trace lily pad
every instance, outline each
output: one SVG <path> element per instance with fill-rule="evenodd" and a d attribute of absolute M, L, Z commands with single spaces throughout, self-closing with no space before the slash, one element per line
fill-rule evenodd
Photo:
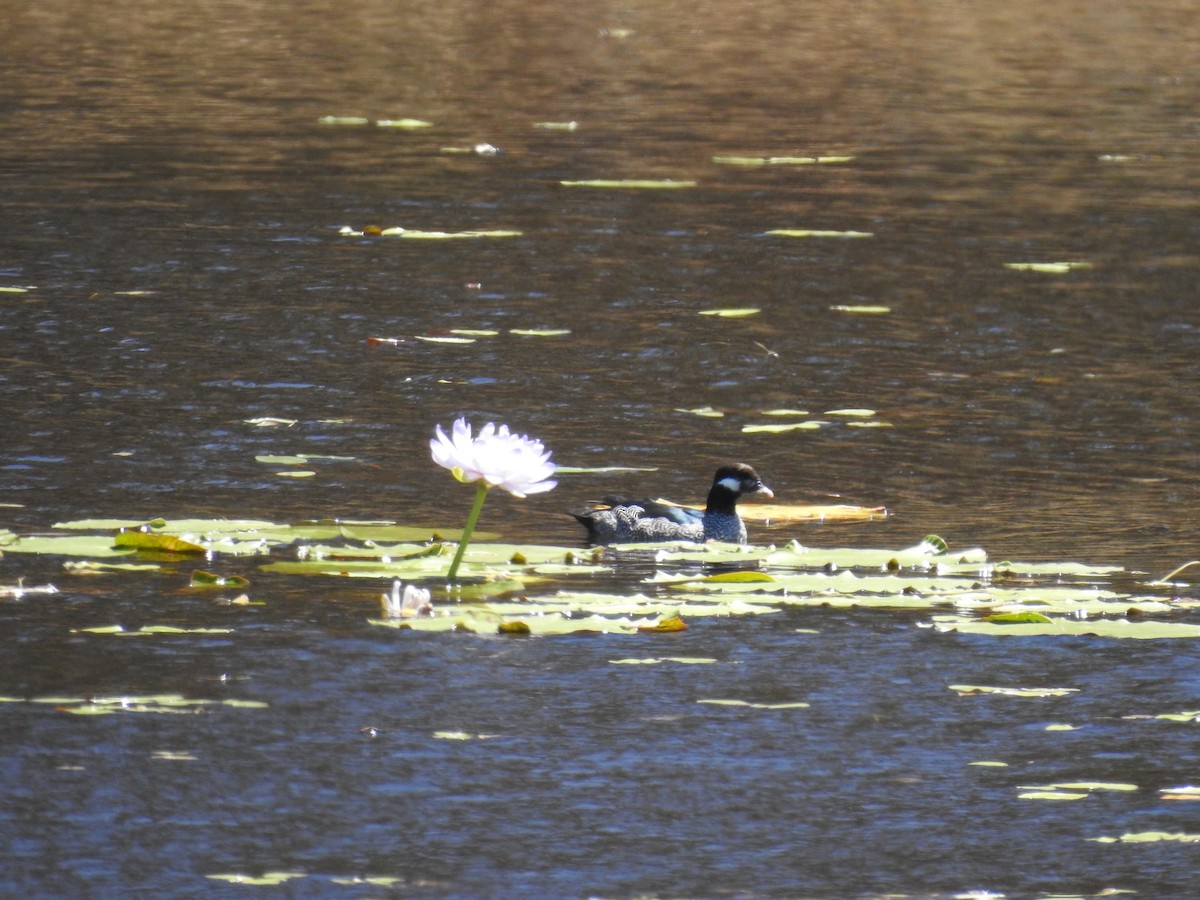
<path fill-rule="evenodd" d="M 408 130 L 424 129 L 432 127 L 433 123 L 428 121 L 409 117 L 397 119 L 383 119 L 375 121 L 376 126 L 383 128 L 394 128 Z"/>
<path fill-rule="evenodd" d="M 1089 838 L 1090 841 L 1104 843 L 1144 843 L 1167 842 L 1195 843 L 1200 842 L 1200 834 L 1194 833 L 1149 831 L 1147 832 L 1125 833 L 1117 837 L 1107 837 Z"/>
<path fill-rule="evenodd" d="M 832 311 L 843 312 L 852 314 L 867 315 L 881 315 L 888 314 L 892 311 L 891 307 L 880 305 L 833 305 L 828 308 Z"/>
<path fill-rule="evenodd" d="M 745 307 L 743 308 L 728 308 L 708 309 L 699 311 L 700 315 L 713 317 L 726 318 L 738 318 L 752 316 L 762 311 L 758 308 Z"/>
<path fill-rule="evenodd" d="M 735 699 L 699 699 L 697 703 L 704 704 L 770 710 L 795 709 L 809 708 L 811 704 L 804 702 L 777 702 L 773 703 L 753 702 Z"/>
<path fill-rule="evenodd" d="M 589 180 L 568 180 L 560 181 L 561 186 L 574 187 L 584 187 L 614 189 L 652 190 L 673 190 L 693 188 L 698 183 L 689 180 L 653 179 L 591 179 Z"/>
<path fill-rule="evenodd" d="M 292 871 L 274 871 L 255 876 L 239 873 L 231 873 L 211 874 L 204 876 L 211 880 L 222 881 L 234 884 L 242 884 L 256 886 L 276 886 L 292 880 L 308 877 L 307 873 Z"/>
<path fill-rule="evenodd" d="M 818 420 L 808 420 L 802 422 L 788 423 L 748 424 L 743 426 L 741 430 L 743 434 L 753 434 L 757 433 L 768 434 L 779 434 L 794 431 L 802 431 L 817 430 L 829 423 Z"/>
<path fill-rule="evenodd" d="M 1012 270 L 1023 271 L 1029 271 L 1053 274 L 1064 274 L 1072 271 L 1091 268 L 1091 263 L 1079 261 L 1064 261 L 1062 262 L 1023 262 L 1005 263 L 1004 267 Z"/>
<path fill-rule="evenodd" d="M 766 231 L 767 235 L 796 238 L 822 238 L 855 239 L 869 238 L 874 236 L 872 232 L 804 229 L 774 229 Z"/>
<path fill-rule="evenodd" d="M 811 521 L 874 521 L 887 518 L 888 512 L 886 507 L 865 507 L 843 504 L 772 504 L 744 503 L 739 506 L 739 512 L 744 520 L 752 522 L 768 522 L 777 523 Z"/>
<path fill-rule="evenodd" d="M 1031 698 L 1065 697 L 1080 691 L 1075 688 L 1053 688 L 1003 687 L 956 684 L 948 687 L 962 696 L 987 694 L 1014 697 Z"/>
<path fill-rule="evenodd" d="M 782 166 L 842 164 L 853 161 L 854 156 L 783 156 L 761 157 L 739 156 L 715 156 L 711 159 L 715 164 L 738 166 Z"/>

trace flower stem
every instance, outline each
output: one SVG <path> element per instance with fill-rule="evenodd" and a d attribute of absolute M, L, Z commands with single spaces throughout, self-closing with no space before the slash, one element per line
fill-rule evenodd
<path fill-rule="evenodd" d="M 447 576 L 448 580 L 454 582 L 466 549 L 481 512 L 485 500 L 489 490 L 489 485 L 482 479 L 477 482 L 477 489 L 474 501 Z"/>

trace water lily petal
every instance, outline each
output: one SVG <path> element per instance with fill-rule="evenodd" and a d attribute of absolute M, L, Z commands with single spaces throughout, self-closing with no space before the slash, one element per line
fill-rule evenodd
<path fill-rule="evenodd" d="M 463 417 L 454 422 L 451 437 L 447 437 L 439 424 L 435 429 L 436 437 L 430 441 L 431 453 L 435 463 L 451 470 L 459 481 L 468 482 L 482 480 L 490 487 L 499 487 L 519 497 L 551 490 L 558 483 L 551 478 L 556 468 L 541 441 L 512 433 L 507 425 L 489 422 L 482 427 L 477 436 L 472 437 L 472 428 Z"/>

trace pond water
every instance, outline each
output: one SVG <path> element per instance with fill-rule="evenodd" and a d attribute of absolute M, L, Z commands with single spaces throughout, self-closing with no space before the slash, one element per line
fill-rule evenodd
<path fill-rule="evenodd" d="M 460 527 L 471 497 L 427 456 L 435 423 L 496 420 L 543 439 L 561 465 L 653 470 L 564 476 L 551 494 L 488 500 L 482 527 L 511 542 L 581 546 L 580 529 L 563 510 L 614 490 L 699 500 L 719 463 L 752 462 L 782 502 L 887 506 L 886 519 L 751 526 L 752 543 L 907 548 L 934 531 L 956 550 L 981 545 L 993 558 L 1116 565 L 1124 590 L 1196 556 L 1200 343 L 1197 189 L 1200 185 L 1200 24 L 1190 3 L 715 3 L 321 3 L 11 3 L 3 72 L 0 246 L 0 525 L 24 535 L 80 518 L 384 519 L 441 530 Z M 1200 709 L 1195 641 L 935 634 L 924 610 L 789 608 L 773 615 L 695 620 L 683 634 L 509 639 L 404 632 L 370 626 L 384 582 L 286 577 L 235 561 L 259 607 L 187 590 L 187 573 L 76 575 L 59 557 L 6 553 L 0 585 L 55 583 L 60 594 L 0 600 L 0 687 L 1 703 L 3 894 L 49 896 L 550 896 L 1093 896 L 1119 889 L 1154 898 L 1193 896 L 1198 849 L 1191 841 L 1102 843 L 1093 838 L 1147 832 L 1200 834 L 1195 808 L 1163 793 L 1199 781 L 1191 725 L 1133 718 Z M 71 697 L 169 695 L 212 701 L 197 714 L 67 715 Z M 1132 783 L 1069 803 L 1018 798 L 1026 785 Z M 119 638 L 71 630 L 115 624 L 230 629 L 229 633 Z M 778 434 L 742 432 L 778 409 L 805 409 L 821 427 Z M 1067 697 L 958 696 L 954 684 L 1075 688 Z M 641 559 L 596 579 L 605 590 L 636 594 L 655 566 Z M 362 230 L 519 231 L 506 237 L 418 241 Z M 295 872 L 281 889 L 232 885 L 212 875 Z M 695 182 L 679 189 L 563 185 L 593 179 Z M 304 479 L 256 456 L 313 455 Z M 727 697 L 807 708 L 717 707 L 696 701 Z M 612 665 L 624 658 L 713 659 L 711 664 Z M 433 342 L 458 330 L 489 332 L 470 343 Z M 875 427 L 827 412 L 870 408 Z M 736 319 L 699 313 L 740 307 L 759 311 Z M 747 166 L 746 158 L 826 160 Z M 1010 264 L 1085 263 L 1031 271 Z"/>

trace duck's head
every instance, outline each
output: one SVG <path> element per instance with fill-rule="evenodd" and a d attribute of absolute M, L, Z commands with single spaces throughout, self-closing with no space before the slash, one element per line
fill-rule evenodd
<path fill-rule="evenodd" d="M 752 497 L 762 499 L 771 499 L 775 495 L 761 480 L 755 470 L 747 464 L 739 463 L 720 467 L 715 474 L 713 484 L 709 494 L 707 507 L 709 512 L 733 512 L 738 500 L 745 497 Z"/>

